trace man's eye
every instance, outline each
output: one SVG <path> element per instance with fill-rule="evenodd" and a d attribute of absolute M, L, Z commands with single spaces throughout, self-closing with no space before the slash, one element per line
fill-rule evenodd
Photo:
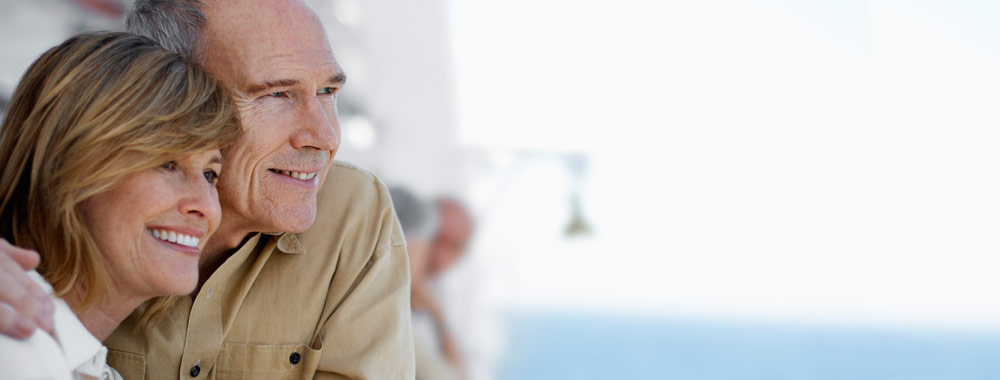
<path fill-rule="evenodd" d="M 336 88 L 330 87 L 326 87 L 319 89 L 316 94 L 326 95 L 333 94 L 336 92 Z"/>
<path fill-rule="evenodd" d="M 217 184 L 219 177 L 218 173 L 214 170 L 207 170 L 203 173 L 205 178 L 208 182 L 214 186 Z"/>
<path fill-rule="evenodd" d="M 283 97 L 287 94 L 284 92 L 271 92 L 273 93 L 269 93 L 268 96 L 273 97 Z"/>

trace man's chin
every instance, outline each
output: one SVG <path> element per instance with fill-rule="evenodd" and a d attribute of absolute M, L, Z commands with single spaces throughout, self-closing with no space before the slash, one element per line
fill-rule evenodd
<path fill-rule="evenodd" d="M 275 221 L 275 225 L 278 229 L 278 232 L 282 232 L 299 233 L 304 232 L 310 228 L 315 221 L 316 213 L 316 207 L 311 207 L 307 209 L 294 210 L 284 213 L 280 219 Z"/>

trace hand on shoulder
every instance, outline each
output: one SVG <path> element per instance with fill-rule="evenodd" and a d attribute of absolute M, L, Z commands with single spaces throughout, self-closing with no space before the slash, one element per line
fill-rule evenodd
<path fill-rule="evenodd" d="M 0 334 L 19 339 L 26 339 L 37 328 L 41 328 L 51 333 L 54 325 L 53 319 L 54 305 L 49 295 L 29 277 L 26 271 L 32 270 L 37 267 L 40 257 L 37 252 L 10 245 L 5 239 L 0 239 Z"/>

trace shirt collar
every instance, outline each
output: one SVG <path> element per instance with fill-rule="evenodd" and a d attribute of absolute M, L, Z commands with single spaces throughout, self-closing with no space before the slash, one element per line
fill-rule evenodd
<path fill-rule="evenodd" d="M 297 235 L 298 234 L 282 232 L 283 233 L 264 233 L 265 235 L 278 236 L 277 246 L 278 250 L 286 254 L 303 254 L 307 253 L 305 246 L 300 241 Z"/>

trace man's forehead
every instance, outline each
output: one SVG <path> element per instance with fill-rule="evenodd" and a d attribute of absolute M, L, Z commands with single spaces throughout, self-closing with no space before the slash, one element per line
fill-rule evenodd
<path fill-rule="evenodd" d="M 213 1 L 203 1 L 201 9 L 209 23 L 229 21 L 233 23 L 248 24 L 252 27 L 255 23 L 285 23 L 289 25 L 300 22 L 306 19 L 318 19 L 314 11 L 302 0 L 217 0 Z"/>
<path fill-rule="evenodd" d="M 344 82 L 345 77 L 344 73 L 330 51 L 325 51 L 302 51 L 291 54 L 263 55 L 264 56 L 247 57 L 246 65 L 241 66 L 242 72 L 238 74 L 245 80 L 251 82 L 278 80 L 303 80 Z"/>
<path fill-rule="evenodd" d="M 293 65 L 297 64 L 320 65 L 335 68 L 339 67 L 334 56 L 332 51 L 327 45 L 320 49 L 301 49 L 278 51 L 260 51 L 244 50 L 241 55 L 243 59 L 248 59 L 259 63 L 271 65 Z"/>
<path fill-rule="evenodd" d="M 301 1 L 289 0 L 227 0 L 214 2 L 205 8 L 206 25 L 203 38 L 215 48 L 234 48 L 238 50 L 260 46 L 275 54 L 281 54 L 284 48 L 297 48 L 304 47 L 308 50 L 329 50 L 324 28 L 318 16 Z"/>
<path fill-rule="evenodd" d="M 267 81 L 292 80 L 303 82 L 343 82 L 345 78 L 344 72 L 329 49 L 319 50 L 304 50 L 281 52 L 270 52 L 265 49 L 246 49 L 234 48 L 224 52 L 219 51 L 203 55 L 204 63 L 211 73 L 232 86 L 241 87 Z"/>
<path fill-rule="evenodd" d="M 206 66 L 210 66 L 220 77 L 245 83 L 289 79 L 303 79 L 324 81 L 331 77 L 343 77 L 343 72 L 334 57 L 323 28 L 317 17 L 300 3 L 293 1 L 279 2 L 267 1 L 271 8 L 280 5 L 287 9 L 281 12 L 270 9 L 263 3 L 261 8 L 252 6 L 233 9 L 234 4 L 222 5 L 210 12 L 206 12 L 208 26 L 205 31 L 204 55 Z"/>

